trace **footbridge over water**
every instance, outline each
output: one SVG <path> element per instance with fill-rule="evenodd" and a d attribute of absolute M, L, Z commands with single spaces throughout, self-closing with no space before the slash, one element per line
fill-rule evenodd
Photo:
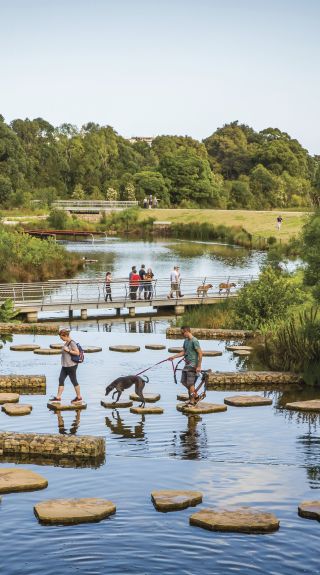
<path fill-rule="evenodd" d="M 171 287 L 169 280 L 161 278 L 148 282 L 142 282 L 130 285 L 128 279 L 122 278 L 113 280 L 111 284 L 111 300 L 106 301 L 107 294 L 104 278 L 100 276 L 88 279 L 64 279 L 45 282 L 31 283 L 0 284 L 0 303 L 9 298 L 13 301 L 15 309 L 25 316 L 28 322 L 37 321 L 39 312 L 59 312 L 64 311 L 72 318 L 73 313 L 79 311 L 82 319 L 87 319 L 88 310 L 107 309 L 113 309 L 118 316 L 122 310 L 127 310 L 130 316 L 135 316 L 137 308 L 147 312 L 151 310 L 171 311 L 177 315 L 184 313 L 186 307 L 215 304 L 230 297 L 236 297 L 239 289 L 247 283 L 255 280 L 256 276 L 248 275 L 220 276 L 182 279 L 179 290 L 170 293 Z M 228 289 L 218 290 L 221 283 L 234 285 Z M 213 286 L 207 289 L 209 285 Z"/>

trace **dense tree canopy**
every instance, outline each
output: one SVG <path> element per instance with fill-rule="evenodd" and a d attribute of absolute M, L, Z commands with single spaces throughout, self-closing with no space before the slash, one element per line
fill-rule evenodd
<path fill-rule="evenodd" d="M 56 128 L 42 118 L 28 119 L 14 119 L 9 126 L 0 114 L 0 205 L 17 206 L 36 200 L 49 205 L 57 198 L 98 199 L 126 199 L 130 196 L 142 201 L 145 196 L 152 194 L 158 198 L 160 206 L 166 207 L 172 205 L 233 208 L 260 208 L 320 205 L 320 157 L 311 157 L 298 141 L 276 128 L 270 128 L 257 132 L 248 126 L 233 122 L 218 129 L 202 142 L 186 136 L 157 136 L 150 147 L 145 141 L 132 142 L 120 136 L 112 127 L 89 122 L 80 128 L 66 123 Z"/>

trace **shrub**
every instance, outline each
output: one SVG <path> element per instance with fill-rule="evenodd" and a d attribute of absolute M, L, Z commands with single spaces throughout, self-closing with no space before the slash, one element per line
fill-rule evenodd
<path fill-rule="evenodd" d="M 53 208 L 50 212 L 50 213 L 47 220 L 50 227 L 54 229 L 60 230 L 64 230 L 68 228 L 68 224 L 70 219 L 66 211 L 57 208 Z"/>

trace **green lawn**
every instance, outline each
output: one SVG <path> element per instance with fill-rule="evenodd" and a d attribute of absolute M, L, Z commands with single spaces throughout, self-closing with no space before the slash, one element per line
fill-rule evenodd
<path fill-rule="evenodd" d="M 151 216 L 157 220 L 184 223 L 193 222 L 219 224 L 223 224 L 227 226 L 241 226 L 254 235 L 265 237 L 274 236 L 283 241 L 287 241 L 290 237 L 298 235 L 307 217 L 307 212 L 285 211 L 260 211 L 238 210 L 192 209 L 157 209 L 155 210 L 141 210 L 140 217 L 142 220 Z M 279 213 L 283 218 L 282 230 L 279 233 L 276 229 L 276 218 Z"/>

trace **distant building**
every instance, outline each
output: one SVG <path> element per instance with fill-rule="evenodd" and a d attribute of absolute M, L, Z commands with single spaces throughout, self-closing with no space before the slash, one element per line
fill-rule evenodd
<path fill-rule="evenodd" d="M 154 139 L 154 137 L 144 137 L 134 136 L 136 137 L 132 137 L 129 139 L 130 143 L 144 142 L 148 144 L 151 148 L 152 143 Z"/>

